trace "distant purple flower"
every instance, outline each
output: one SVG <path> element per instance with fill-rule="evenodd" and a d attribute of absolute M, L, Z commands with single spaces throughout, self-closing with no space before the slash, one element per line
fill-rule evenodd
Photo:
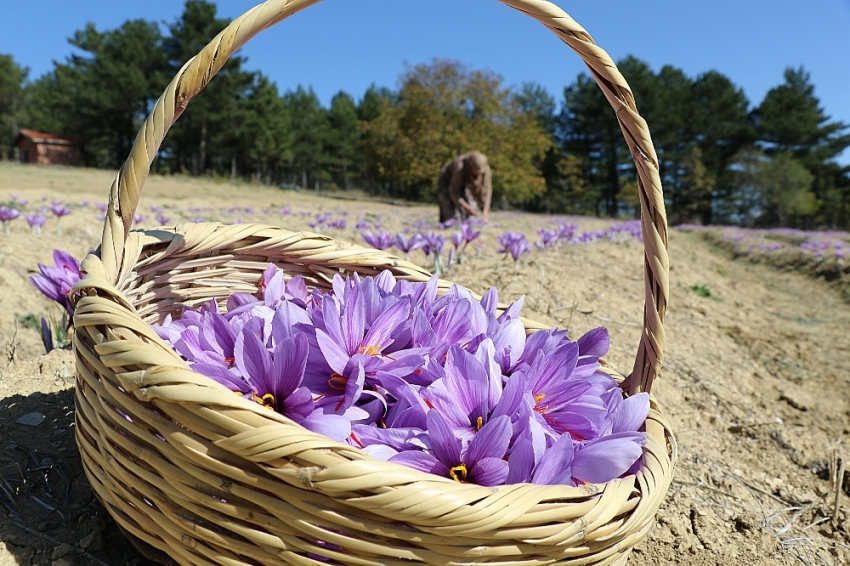
<path fill-rule="evenodd" d="M 84 199 L 79 202 L 79 207 L 82 208 L 86 208 L 90 203 L 91 202 L 87 199 Z"/>
<path fill-rule="evenodd" d="M 30 227 L 31 233 L 36 234 L 41 234 L 41 227 L 47 222 L 47 217 L 36 213 L 31 213 L 26 215 L 27 222 Z"/>
<path fill-rule="evenodd" d="M 496 252 L 502 254 L 510 254 L 516 265 L 519 259 L 522 255 L 531 251 L 530 246 L 524 234 L 515 232 L 508 231 L 497 238 L 500 247 Z"/>
<path fill-rule="evenodd" d="M 385 250 L 393 245 L 394 239 L 388 231 L 382 231 L 378 233 L 373 233 L 369 231 L 361 233 L 362 239 L 369 245 L 378 250 Z"/>
<path fill-rule="evenodd" d="M 409 252 L 413 250 L 421 248 L 425 243 L 421 234 L 416 234 L 408 239 L 401 233 L 397 233 L 393 241 L 393 246 L 404 253 L 404 258 L 409 261 Z"/>
<path fill-rule="evenodd" d="M 158 214 L 156 215 L 156 219 L 157 223 L 161 226 L 164 226 L 168 224 L 171 220 L 171 218 L 162 214 Z"/>
<path fill-rule="evenodd" d="M 557 240 L 562 241 L 570 242 L 578 230 L 579 226 L 575 224 L 569 224 L 563 223 L 558 226 L 557 231 Z"/>
<path fill-rule="evenodd" d="M 62 205 L 62 203 L 53 202 L 50 211 L 56 216 L 57 222 L 57 233 L 61 235 L 62 233 L 61 223 L 60 222 L 61 218 L 70 214 L 71 214 L 71 210 L 68 208 Z"/>
<path fill-rule="evenodd" d="M 434 261 L 435 273 L 440 274 L 442 270 L 442 251 L 445 245 L 445 238 L 442 234 L 438 234 L 434 232 L 420 234 L 424 242 L 422 248 L 426 255 L 433 255 Z"/>
<path fill-rule="evenodd" d="M 540 238 L 540 242 L 535 242 L 535 245 L 540 249 L 546 249 L 554 246 L 559 240 L 559 232 L 556 230 L 547 230 L 542 228 L 537 230 L 537 232 Z"/>
<path fill-rule="evenodd" d="M 65 216 L 71 214 L 71 210 L 67 207 L 64 206 L 60 203 L 53 203 L 50 209 L 53 214 L 58 218 L 60 218 Z"/>
<path fill-rule="evenodd" d="M 135 225 L 139 224 L 144 223 L 144 217 L 137 213 L 134 214 L 133 222 Z"/>
<path fill-rule="evenodd" d="M 16 219 L 20 216 L 20 211 L 16 209 L 12 208 L 11 209 L 5 206 L 0 206 L 0 222 L 2 222 L 5 234 L 10 234 L 10 222 Z"/>
<path fill-rule="evenodd" d="M 73 313 L 73 307 L 70 301 L 69 296 L 71 289 L 82 277 L 79 262 L 68 253 L 55 249 L 53 253 L 54 266 L 46 266 L 38 263 L 39 274 L 29 277 L 34 286 L 46 296 L 62 305 L 71 317 Z"/>
<path fill-rule="evenodd" d="M 463 236 L 465 242 L 468 243 L 473 241 L 479 237 L 481 233 L 480 231 L 475 231 L 472 226 L 469 222 L 465 222 L 461 224 L 461 233 Z"/>
<path fill-rule="evenodd" d="M 457 250 L 465 241 L 462 232 L 456 232 L 451 234 L 451 240 L 453 247 Z"/>

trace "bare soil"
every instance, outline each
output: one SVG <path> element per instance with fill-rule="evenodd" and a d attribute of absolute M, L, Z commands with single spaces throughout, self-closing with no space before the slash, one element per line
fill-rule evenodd
<path fill-rule="evenodd" d="M 850 453 L 850 308 L 836 288 L 805 273 L 737 259 L 697 234 L 671 231 L 671 294 L 666 324 L 668 340 L 663 371 L 653 391 L 670 420 L 678 442 L 680 457 L 673 484 L 653 532 L 635 548 L 630 565 L 725 565 L 850 564 L 847 513 L 848 477 L 837 499 L 828 464 L 833 453 Z M 0 340 L 5 354 L 0 360 L 0 565 L 148 564 L 126 540 L 89 489 L 74 441 L 73 358 L 68 350 L 45 354 L 37 332 L 16 322 L 16 315 L 60 313 L 26 281 L 38 262 L 49 263 L 56 247 L 80 257 L 98 244 L 100 231 L 96 209 L 86 206 L 63 219 L 63 236 L 56 234 L 52 218 L 41 236 L 31 235 L 23 219 L 13 222 L 11 235 L 0 235 Z M 641 244 L 603 241 L 527 255 L 517 268 L 495 254 L 495 237 L 504 229 L 522 230 L 533 240 L 536 229 L 571 220 L 585 229 L 604 227 L 607 221 L 496 212 L 479 248 L 446 276 L 479 292 L 496 285 L 505 300 L 526 296 L 525 316 L 569 329 L 574 338 L 601 324 L 611 332 L 612 348 L 607 360 L 621 373 L 629 373 L 641 330 L 643 287 Z M 337 238 L 360 241 L 353 226 L 360 213 L 394 231 L 418 218 L 436 218 L 436 208 L 340 200 L 261 187 L 153 175 L 147 184 L 139 213 L 152 218 L 148 205 L 168 206 L 174 223 L 198 215 L 225 222 L 253 221 L 306 230 L 309 219 L 298 212 L 348 211 L 348 229 L 328 231 Z M 104 202 L 113 173 L 98 171 L 0 164 L 0 203 L 12 192 L 30 201 L 26 211 L 34 210 L 44 197 L 69 202 Z M 263 214 L 263 209 L 291 205 L 294 215 Z M 18 420 L 35 412 L 44 415 L 42 422 L 22 425 Z M 233 206 L 256 208 L 256 212 L 226 213 Z M 410 258 L 424 264 L 423 255 Z"/>

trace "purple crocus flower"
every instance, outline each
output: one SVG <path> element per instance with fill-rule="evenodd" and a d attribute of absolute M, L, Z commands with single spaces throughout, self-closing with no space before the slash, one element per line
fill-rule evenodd
<path fill-rule="evenodd" d="M 508 231 L 497 238 L 500 247 L 496 252 L 505 255 L 510 254 L 517 266 L 520 257 L 524 254 L 531 251 L 530 246 L 524 234 Z"/>
<path fill-rule="evenodd" d="M 47 217 L 36 213 L 28 213 L 25 217 L 32 233 L 35 234 L 41 234 L 41 227 L 47 222 Z"/>
<path fill-rule="evenodd" d="M 393 241 L 393 246 L 404 253 L 404 259 L 409 261 L 409 252 L 422 247 L 425 243 L 421 234 L 418 233 L 409 238 L 405 237 L 403 233 L 397 233 Z"/>
<path fill-rule="evenodd" d="M 248 376 L 248 381 L 254 388 L 256 400 L 265 406 L 288 417 L 297 423 L 302 423 L 313 413 L 313 400 L 311 392 L 305 387 L 301 387 L 308 357 L 308 343 L 306 337 L 300 334 L 283 340 L 275 347 L 271 357 L 265 346 L 251 330 L 247 329 L 242 331 L 235 344 L 235 362 L 242 374 Z"/>
<path fill-rule="evenodd" d="M 521 379 L 509 379 L 503 393 L 502 386 L 502 375 L 497 366 L 488 362 L 493 360 L 487 356 L 474 356 L 453 344 L 448 351 L 445 368 L 445 377 L 432 384 L 424 393 L 429 402 L 451 425 L 455 435 L 464 440 L 471 440 L 490 420 L 503 416 L 511 416 L 516 413 L 525 389 Z M 492 343 L 489 350 L 492 357 Z"/>
<path fill-rule="evenodd" d="M 388 232 L 384 230 L 376 234 L 368 230 L 362 233 L 361 234 L 362 239 L 369 245 L 379 250 L 385 250 L 393 245 L 394 239 Z"/>
<path fill-rule="evenodd" d="M 54 201 L 50 209 L 51 211 L 57 219 L 57 233 L 61 235 L 62 233 L 61 223 L 60 222 L 61 218 L 70 214 L 71 214 L 71 210 L 60 203 Z"/>
<path fill-rule="evenodd" d="M 507 415 L 496 418 L 484 425 L 465 448 L 448 423 L 437 411 L 433 410 L 427 414 L 428 437 L 431 452 L 408 450 L 390 458 L 391 462 L 401 463 L 422 471 L 444 477 L 448 477 L 460 483 L 474 483 L 486 486 L 494 486 L 503 484 L 508 475 L 508 464 L 504 459 L 509 446 L 512 430 L 510 419 Z"/>
<path fill-rule="evenodd" d="M 0 222 L 2 222 L 5 234 L 10 234 L 10 221 L 17 219 L 20 215 L 20 211 L 16 209 L 12 208 L 11 209 L 5 206 L 0 206 Z"/>
<path fill-rule="evenodd" d="M 540 238 L 540 242 L 535 242 L 535 245 L 540 249 L 546 249 L 554 246 L 558 242 L 559 238 L 559 234 L 557 230 L 538 229 L 538 234 Z"/>
<path fill-rule="evenodd" d="M 445 245 L 445 239 L 443 235 L 432 232 L 427 233 L 422 233 L 421 235 L 424 242 L 422 248 L 426 255 L 433 255 L 435 271 L 438 276 L 442 271 L 442 251 Z"/>
<path fill-rule="evenodd" d="M 46 296 L 64 306 L 69 315 L 73 317 L 73 307 L 70 301 L 69 296 L 71 289 L 81 278 L 80 266 L 78 261 L 68 253 L 60 250 L 53 250 L 54 266 L 48 266 L 38 263 L 39 274 L 30 276 L 32 284 Z"/>
<path fill-rule="evenodd" d="M 559 241 L 563 241 L 570 242 L 573 238 L 579 227 L 578 225 L 574 224 L 564 224 L 559 225 L 557 229 L 557 237 Z"/>

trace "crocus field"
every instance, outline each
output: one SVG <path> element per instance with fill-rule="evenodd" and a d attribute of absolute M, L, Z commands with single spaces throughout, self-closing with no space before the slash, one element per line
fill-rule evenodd
<path fill-rule="evenodd" d="M 527 430 L 549 430 L 557 450 L 543 464 L 533 450 L 510 439 L 519 398 L 551 401 L 561 393 L 545 379 L 550 368 L 571 366 L 578 381 L 600 354 L 620 373 L 629 374 L 641 330 L 643 302 L 643 249 L 639 222 L 494 211 L 489 223 L 438 224 L 436 206 L 395 204 L 207 180 L 152 176 L 145 188 L 135 222 L 141 230 L 187 222 L 262 223 L 315 232 L 389 251 L 486 297 L 476 302 L 460 291 L 432 308 L 428 293 L 381 278 L 336 282 L 334 300 L 318 297 L 270 268 L 256 297 L 234 297 L 223 316 L 205 307 L 181 321 L 162 320 L 158 332 L 204 374 L 311 427 L 383 457 L 454 478 L 494 485 L 507 480 L 568 483 L 602 481 L 598 473 L 620 474 L 632 464 L 601 457 L 604 452 L 623 453 L 640 444 L 634 424 L 644 399 L 626 402 L 609 395 L 594 413 L 580 414 L 587 435 L 605 431 L 616 450 L 598 450 L 577 431 L 557 433 L 541 409 L 528 412 Z M 850 453 L 850 305 L 847 300 L 850 234 L 685 226 L 670 230 L 671 281 L 664 366 L 652 392 L 677 434 L 679 461 L 673 485 L 652 532 L 634 551 L 629 564 L 850 564 L 850 540 L 846 526 L 849 476 L 837 493 L 833 462 Z M 111 173 L 92 170 L 22 166 L 0 162 L 0 328 L 4 349 L 0 371 L 0 564 L 145 564 L 90 492 L 74 442 L 73 359 L 61 331 L 70 312 L 62 304 L 67 272 L 50 267 L 72 263 L 58 249 L 79 260 L 98 244 Z M 525 340 L 514 319 L 521 305 L 521 315 L 554 327 L 551 353 L 537 352 L 543 339 Z M 352 340 L 362 322 L 353 307 L 364 295 L 383 307 L 369 320 L 375 329 L 359 342 Z M 489 390 L 487 409 L 473 420 L 469 395 Z M 405 363 L 424 371 L 413 384 L 396 379 Z M 296 367 L 287 380 L 272 380 L 269 367 Z M 242 329 L 263 324 L 269 324 L 264 344 Z M 516 309 L 500 318 L 493 309 L 495 295 Z M 442 419 L 426 409 L 436 402 L 447 413 L 468 419 Z M 428 451 L 432 438 L 444 439 L 453 450 Z M 455 333 L 462 346 L 445 346 L 441 338 Z M 48 282 L 31 283 L 40 263 Z M 459 450 L 472 450 L 474 461 L 459 462 Z M 378 351 L 393 352 L 392 361 L 375 362 Z M 45 354 L 43 318 L 52 342 Z M 216 337 L 195 345 L 191 335 Z M 468 447 L 460 438 L 485 438 Z M 511 378 L 493 381 L 493 370 Z M 383 426 L 366 428 L 373 416 Z M 428 433 L 410 436 L 411 427 Z"/>

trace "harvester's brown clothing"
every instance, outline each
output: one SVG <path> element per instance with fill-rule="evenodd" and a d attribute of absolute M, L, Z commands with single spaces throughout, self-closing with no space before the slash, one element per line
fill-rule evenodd
<path fill-rule="evenodd" d="M 445 222 L 452 218 L 462 221 L 472 215 L 481 216 L 485 219 L 488 217 L 492 198 L 491 170 L 486 158 L 482 153 L 475 151 L 470 153 L 461 155 L 443 165 L 439 174 L 438 189 L 438 199 L 440 210 L 440 222 Z"/>

